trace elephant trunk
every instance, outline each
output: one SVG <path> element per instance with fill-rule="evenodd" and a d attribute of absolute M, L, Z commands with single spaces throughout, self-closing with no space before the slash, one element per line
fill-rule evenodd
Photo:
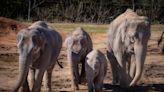
<path fill-rule="evenodd" d="M 25 56 L 19 56 L 19 75 L 17 83 L 12 92 L 18 92 L 19 88 L 22 86 L 26 79 L 28 74 L 29 68 L 29 59 Z"/>
<path fill-rule="evenodd" d="M 70 48 L 67 52 L 67 56 L 70 67 L 71 72 L 70 70 L 71 74 L 71 88 L 74 92 L 75 91 L 74 88 L 75 90 L 74 81 L 73 71 L 74 73 L 72 65 L 73 64 L 72 59 Z"/>
<path fill-rule="evenodd" d="M 78 67 L 77 63 L 78 64 L 77 60 L 78 62 L 77 58 L 78 59 L 77 57 L 79 56 L 75 56 L 72 52 L 73 51 L 68 50 L 67 53 L 68 57 L 67 55 L 70 66 L 71 70 L 70 68 L 71 72 L 71 80 L 72 78 L 71 86 L 74 92 L 76 90 L 74 89 L 79 90 L 79 85 L 78 87 L 79 80 Z"/>
<path fill-rule="evenodd" d="M 135 61 L 136 65 L 136 70 L 135 75 L 129 86 L 133 86 L 136 85 L 136 84 L 139 80 L 141 77 L 143 71 L 144 63 L 146 55 L 147 47 L 147 42 L 143 43 L 145 44 L 139 43 L 135 44 L 134 47 L 135 57 L 136 63 Z"/>

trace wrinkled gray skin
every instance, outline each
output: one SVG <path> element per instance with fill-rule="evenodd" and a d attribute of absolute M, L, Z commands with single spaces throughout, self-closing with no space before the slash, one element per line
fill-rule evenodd
<path fill-rule="evenodd" d="M 75 90 L 75 89 L 78 90 L 79 88 L 78 84 L 80 84 L 80 83 L 85 81 L 86 80 L 85 77 L 86 77 L 85 70 L 85 59 L 87 54 L 91 51 L 93 47 L 91 39 L 89 35 L 85 30 L 84 32 L 84 29 L 80 27 L 77 27 L 79 28 L 75 28 L 77 29 L 71 33 L 73 34 L 71 34 L 66 38 L 65 43 L 67 50 L 67 57 L 71 67 L 72 79 L 72 89 Z M 81 74 L 79 74 L 79 66 L 80 62 L 82 64 L 81 69 Z"/>
<path fill-rule="evenodd" d="M 164 31 L 163 31 L 158 41 L 158 47 L 160 51 L 160 53 L 164 54 L 164 41 L 163 38 L 164 40 L 163 34 L 164 36 Z"/>
<path fill-rule="evenodd" d="M 128 87 L 135 86 L 139 80 L 142 74 L 145 60 L 147 50 L 147 46 L 148 40 L 150 36 L 150 24 L 147 18 L 142 16 L 142 17 L 139 16 L 135 14 L 130 10 L 127 11 L 127 12 L 121 15 L 120 15 L 119 19 L 117 18 L 111 24 L 110 28 L 108 32 L 108 42 L 107 47 L 108 51 L 107 52 L 107 56 L 111 64 L 112 71 L 113 75 L 113 84 L 118 84 L 122 87 L 126 88 Z M 130 12 L 130 15 L 127 14 Z M 125 66 L 129 65 L 128 66 L 128 67 Z"/>
<path fill-rule="evenodd" d="M 18 92 L 19 88 L 22 87 L 22 91 L 25 92 L 30 92 L 30 90 L 27 78 L 29 72 L 30 78 L 30 80 L 31 92 L 40 92 L 43 76 L 44 78 L 44 90 L 47 92 L 51 90 L 51 78 L 53 69 L 56 62 L 62 46 L 62 39 L 59 33 L 54 30 L 53 30 L 50 28 L 48 26 L 45 22 L 41 21 L 38 21 L 34 23 L 29 27 L 25 29 L 20 30 L 17 35 L 17 45 L 19 52 L 19 75 L 17 83 L 12 92 Z"/>
<path fill-rule="evenodd" d="M 103 81 L 107 71 L 107 62 L 106 58 L 104 54 L 98 50 L 94 49 L 96 50 L 92 50 L 86 57 L 85 69 L 86 73 L 87 80 L 88 86 L 88 92 L 103 92 Z"/>

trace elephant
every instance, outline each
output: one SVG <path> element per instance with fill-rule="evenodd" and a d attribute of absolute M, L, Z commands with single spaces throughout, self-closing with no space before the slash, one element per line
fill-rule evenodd
<path fill-rule="evenodd" d="M 88 86 L 88 92 L 103 92 L 103 81 L 105 77 L 107 70 L 107 60 L 105 56 L 100 50 L 96 49 L 93 50 L 86 56 L 85 67 L 86 74 Z"/>
<path fill-rule="evenodd" d="M 71 81 L 72 85 L 73 86 L 71 86 L 73 90 L 79 90 L 79 88 L 78 84 L 84 83 L 86 82 L 85 65 L 85 59 L 87 54 L 92 50 L 93 46 L 92 41 L 88 33 L 81 27 L 77 27 L 66 39 L 65 41 L 65 45 L 67 50 L 67 58 L 70 65 L 71 70 L 72 82 Z M 81 68 L 79 67 L 80 65 L 81 63 Z M 78 72 L 81 71 L 81 73 Z"/>
<path fill-rule="evenodd" d="M 19 75 L 18 80 L 16 85 L 13 89 L 12 92 L 18 92 L 18 91 L 22 86 L 22 91 L 25 92 L 40 92 L 41 89 L 42 79 L 44 80 L 44 90 L 47 92 L 51 91 L 51 80 L 53 68 L 57 61 L 57 56 L 58 58 L 62 45 L 62 38 L 60 34 L 56 31 L 52 29 L 48 26 L 46 22 L 42 21 L 37 21 L 27 28 L 21 29 L 17 34 L 17 39 L 16 37 L 17 42 L 17 46 L 19 54 Z M 28 78 L 30 77 L 30 79 L 29 83 L 28 82 Z M 30 82 L 31 89 L 29 86 L 29 85 Z"/>
<path fill-rule="evenodd" d="M 159 39 L 158 40 L 158 47 L 160 51 L 160 53 L 164 54 L 164 43 L 163 39 L 164 39 L 163 37 L 164 33 L 164 31 L 163 31 Z"/>
<path fill-rule="evenodd" d="M 149 40 L 151 34 L 150 31 L 150 23 L 148 18 L 144 16 L 140 16 L 132 10 L 131 9 L 127 9 L 124 13 L 119 16 L 114 20 L 110 23 L 110 27 L 109 27 L 107 39 L 107 56 L 109 61 L 110 61 L 112 73 L 113 81 L 111 82 L 115 85 L 117 84 L 124 88 L 132 87 L 135 86 L 140 79 L 143 71 L 145 59 L 146 57 L 148 40 Z"/>

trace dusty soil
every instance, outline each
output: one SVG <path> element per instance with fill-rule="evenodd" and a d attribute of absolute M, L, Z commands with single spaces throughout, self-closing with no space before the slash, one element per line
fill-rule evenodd
<path fill-rule="evenodd" d="M 144 70 L 145 70 L 139 84 L 140 85 L 130 89 L 122 89 L 118 86 L 115 86 L 111 85 L 111 80 L 112 80 L 111 76 L 111 72 L 109 62 L 108 65 L 108 72 L 104 82 L 104 91 L 107 92 L 120 92 L 124 91 L 149 92 L 164 92 L 164 55 L 161 55 L 157 47 L 157 40 L 160 35 L 161 32 L 157 31 L 158 32 L 153 31 L 150 38 L 148 46 L 148 51 L 145 64 Z M 14 85 L 15 85 L 18 75 L 18 55 L 16 46 L 15 41 L 15 34 L 11 33 L 12 35 L 4 37 L 0 36 L 0 92 L 10 92 Z M 55 67 L 53 72 L 52 81 L 52 92 L 62 92 L 71 91 L 71 85 L 70 69 L 68 65 L 68 63 L 66 59 L 66 52 L 64 47 L 63 47 L 59 57 L 59 61 L 63 66 L 65 68 L 61 69 L 57 64 Z M 106 53 L 106 38 L 107 34 L 105 33 L 90 33 L 91 36 L 93 41 L 94 47 L 99 49 L 104 53 Z M 79 92 L 87 92 L 87 86 L 85 85 L 80 85 L 80 89 Z M 66 33 L 61 33 L 64 39 Z M 8 38 L 6 37 L 12 37 L 8 40 L 5 40 Z"/>

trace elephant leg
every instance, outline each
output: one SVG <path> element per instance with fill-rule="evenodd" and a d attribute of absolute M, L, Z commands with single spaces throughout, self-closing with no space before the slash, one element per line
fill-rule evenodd
<path fill-rule="evenodd" d="M 35 81 L 35 69 L 30 68 L 29 71 L 29 81 L 30 89 L 32 89 L 32 87 Z"/>
<path fill-rule="evenodd" d="M 113 53 L 107 51 L 107 57 L 110 62 L 111 66 L 112 74 L 112 79 L 113 77 L 112 84 L 114 85 L 119 84 L 119 79 L 118 66 L 117 68 L 118 64 L 118 63 L 114 55 L 113 54 Z"/>
<path fill-rule="evenodd" d="M 21 91 L 24 92 L 30 92 L 30 88 L 29 87 L 27 78 L 26 78 L 23 84 L 23 87 Z"/>
<path fill-rule="evenodd" d="M 78 87 L 79 81 L 79 70 L 78 65 L 79 61 L 78 63 L 79 58 L 78 60 L 78 55 L 74 54 L 71 52 L 71 54 L 70 54 L 69 50 L 67 55 L 69 56 L 67 56 L 68 58 L 70 68 L 71 72 L 71 86 L 73 91 L 78 90 L 79 90 L 79 85 Z"/>
<path fill-rule="evenodd" d="M 85 65 L 85 60 L 84 58 L 81 62 L 82 64 L 81 71 L 80 80 L 80 84 L 85 84 L 86 82 L 86 78 Z"/>
<path fill-rule="evenodd" d="M 105 76 L 103 71 L 105 70 L 100 71 L 102 70 L 100 70 L 99 75 L 95 78 L 94 83 L 95 92 L 103 92 L 103 81 Z"/>
<path fill-rule="evenodd" d="M 87 76 L 87 81 L 88 85 L 87 83 L 88 88 L 88 92 L 94 92 L 93 81 L 93 79 L 89 73 Z"/>
<path fill-rule="evenodd" d="M 96 83 L 95 82 L 94 89 L 95 87 L 95 92 L 103 92 L 102 89 L 102 84 Z"/>
<path fill-rule="evenodd" d="M 72 68 L 73 80 L 73 82 L 76 88 L 74 89 L 79 90 L 79 85 L 78 87 L 79 81 L 79 73 L 78 62 L 71 62 L 73 63 L 72 66 L 73 70 Z"/>
<path fill-rule="evenodd" d="M 44 91 L 46 92 L 50 92 L 51 90 L 51 85 L 52 73 L 54 66 L 50 67 L 46 72 L 45 70 L 44 79 Z"/>
<path fill-rule="evenodd" d="M 126 83 L 129 85 L 132 80 L 133 77 L 131 77 L 131 70 L 135 70 L 134 69 L 136 67 L 132 65 L 134 65 L 134 57 L 135 59 L 134 55 L 129 55 L 127 54 L 124 58 L 125 60 L 123 61 L 126 61 L 127 65 L 127 70 L 126 68 L 127 72 L 126 75 L 127 73 L 127 79 Z M 132 69 L 132 68 L 133 68 L 133 69 Z"/>
<path fill-rule="evenodd" d="M 32 88 L 32 92 L 40 92 L 41 90 L 41 86 L 43 77 L 45 70 L 46 69 L 36 69 L 35 77 L 36 79 Z"/>
<path fill-rule="evenodd" d="M 126 67 L 126 62 L 125 62 L 123 57 L 121 53 L 120 54 L 119 52 L 115 55 L 119 64 L 118 68 L 119 74 L 119 76 L 120 86 L 124 88 L 128 87 L 127 78 L 128 74 L 127 76 Z"/>
<path fill-rule="evenodd" d="M 88 92 L 94 92 L 94 81 L 95 73 L 94 75 L 95 70 L 94 72 L 93 70 L 89 64 L 87 63 L 85 64 L 86 78 L 88 88 Z"/>

